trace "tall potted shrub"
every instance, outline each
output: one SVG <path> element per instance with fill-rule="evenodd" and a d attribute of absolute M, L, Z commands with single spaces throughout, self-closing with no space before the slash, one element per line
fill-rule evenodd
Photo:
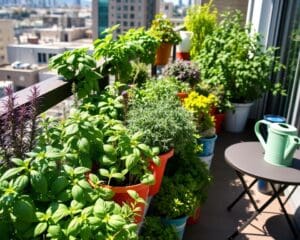
<path fill-rule="evenodd" d="M 151 26 L 149 30 L 150 35 L 156 38 L 160 43 L 160 45 L 156 52 L 155 65 L 166 65 L 168 62 L 170 56 L 172 45 L 177 44 L 180 42 L 180 37 L 178 33 L 174 30 L 174 27 L 170 20 L 166 18 L 161 14 L 157 14 L 152 22 Z"/>
<path fill-rule="evenodd" d="M 243 114 L 236 112 L 241 109 L 247 114 L 249 113 L 249 108 L 255 100 L 263 96 L 266 92 L 270 91 L 274 94 L 283 93 L 280 83 L 273 83 L 270 79 L 271 74 L 280 70 L 282 66 L 275 54 L 275 48 L 269 48 L 265 49 L 261 43 L 259 34 L 250 34 L 250 26 L 243 26 L 241 22 L 242 16 L 240 12 L 236 11 L 234 12 L 227 12 L 223 17 L 222 21 L 212 34 L 205 39 L 199 55 L 197 59 L 200 65 L 202 79 L 213 87 L 220 85 L 224 86 L 224 105 L 234 110 L 227 112 L 225 122 L 228 131 L 239 132 L 243 130 L 247 119 Z M 237 116 L 242 116 L 241 122 L 237 121 Z M 233 117 L 234 123 L 229 122 L 229 117 Z M 246 104 L 247 110 L 240 104 Z"/>

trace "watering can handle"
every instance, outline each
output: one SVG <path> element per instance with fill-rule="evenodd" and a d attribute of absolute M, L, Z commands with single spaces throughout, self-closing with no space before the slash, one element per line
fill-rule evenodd
<path fill-rule="evenodd" d="M 260 129 L 260 125 L 262 124 L 266 124 L 268 128 L 271 123 L 265 120 L 260 120 L 256 122 L 255 127 L 255 133 L 258 139 L 262 145 L 265 150 L 266 146 L 266 143 L 264 139 L 261 134 Z"/>

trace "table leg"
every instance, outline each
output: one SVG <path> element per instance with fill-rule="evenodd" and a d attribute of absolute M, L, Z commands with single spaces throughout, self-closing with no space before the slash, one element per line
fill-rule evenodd
<path fill-rule="evenodd" d="M 239 195 L 227 208 L 228 211 L 230 211 L 235 204 L 248 192 L 245 189 L 244 185 L 243 184 L 244 189 Z M 259 179 L 254 179 L 248 187 L 247 185 L 247 189 L 250 189 L 258 180 Z M 254 201 L 254 206 L 256 209 L 257 211 L 257 206 L 255 202 Z"/>
<path fill-rule="evenodd" d="M 290 228 L 291 229 L 293 234 L 296 239 L 298 235 L 296 230 L 284 206 L 284 204 L 281 199 L 280 196 L 280 194 L 277 194 L 277 199 L 285 216 L 285 217 Z M 271 186 L 273 191 L 276 192 L 276 188 L 272 182 L 270 182 Z M 284 187 L 287 188 L 287 186 Z M 282 190 L 281 192 L 283 192 Z"/>
<path fill-rule="evenodd" d="M 287 187 L 287 185 L 282 185 L 279 190 L 274 192 L 274 193 L 261 207 L 257 209 L 251 217 L 240 227 L 230 236 L 226 239 L 232 240 L 230 239 L 234 239 L 237 235 L 238 236 L 240 232 L 250 224 L 261 212 L 263 212 L 266 207 L 284 191 Z"/>

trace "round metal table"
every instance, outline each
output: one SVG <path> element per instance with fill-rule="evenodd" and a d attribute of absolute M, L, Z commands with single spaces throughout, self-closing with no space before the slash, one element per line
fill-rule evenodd
<path fill-rule="evenodd" d="M 242 142 L 229 146 L 225 151 L 225 160 L 235 171 L 237 175 L 240 179 L 245 190 L 226 208 L 229 210 L 241 199 L 244 194 L 247 194 L 256 211 L 254 213 L 251 218 L 247 221 L 227 239 L 233 239 L 258 215 L 270 204 L 277 198 L 295 238 L 297 237 L 297 232 L 284 207 L 284 204 L 280 198 L 280 195 L 288 186 L 293 185 L 295 186 L 294 191 L 300 183 L 300 150 L 297 150 L 294 155 L 293 164 L 291 167 L 279 166 L 273 165 L 267 162 L 263 159 L 264 155 L 264 150 L 259 142 Z M 273 192 L 269 199 L 260 207 L 258 207 L 249 189 L 257 182 L 257 179 L 263 179 L 269 181 L 273 190 Z M 256 178 L 248 186 L 244 179 L 243 175 L 248 175 Z M 279 189 L 275 188 L 275 183 L 280 185 Z"/>

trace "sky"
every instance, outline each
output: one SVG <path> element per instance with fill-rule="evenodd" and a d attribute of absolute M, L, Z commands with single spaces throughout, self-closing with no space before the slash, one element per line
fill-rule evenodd
<path fill-rule="evenodd" d="M 178 4 L 179 1 L 177 0 L 164 0 L 164 2 L 173 2 L 174 4 Z M 187 5 L 188 1 L 189 0 L 183 0 L 183 4 Z"/>

